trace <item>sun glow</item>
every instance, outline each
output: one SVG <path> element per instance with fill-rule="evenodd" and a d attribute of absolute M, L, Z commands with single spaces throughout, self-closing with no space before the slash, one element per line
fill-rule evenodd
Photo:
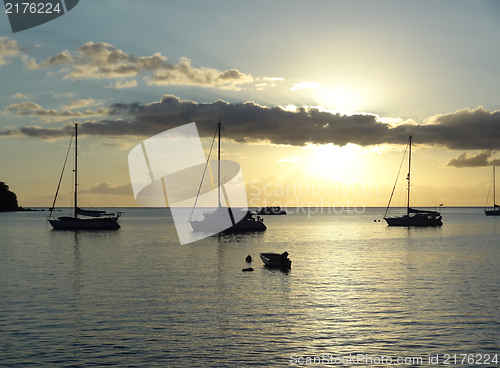
<path fill-rule="evenodd" d="M 334 146 L 332 143 L 327 145 L 317 146 L 311 145 L 304 147 L 304 150 L 309 150 L 304 161 L 306 161 L 305 170 L 306 174 L 316 176 L 321 176 L 333 180 L 337 180 L 343 182 L 354 182 L 363 181 L 363 170 L 364 166 L 363 153 L 363 149 L 357 145 L 349 144 L 343 147 Z"/>
<path fill-rule="evenodd" d="M 360 102 L 356 95 L 351 89 L 344 87 L 322 87 L 315 91 L 315 98 L 319 105 L 326 109 L 330 110 L 330 111 L 348 115 L 356 113 L 360 105 Z"/>

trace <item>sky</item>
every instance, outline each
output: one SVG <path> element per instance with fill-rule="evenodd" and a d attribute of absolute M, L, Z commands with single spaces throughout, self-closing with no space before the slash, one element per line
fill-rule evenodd
<path fill-rule="evenodd" d="M 184 1 L 82 0 L 67 14 L 37 27 L 13 34 L 5 12 L 0 18 L 0 181 L 6 182 L 24 207 L 51 207 L 74 124 L 79 123 L 80 170 L 79 178 L 82 201 L 90 206 L 137 206 L 130 184 L 128 155 L 132 148 L 153 135 L 195 121 L 207 154 L 218 121 L 223 123 L 223 157 L 240 163 L 250 206 L 278 204 L 292 206 L 386 206 L 399 170 L 409 135 L 413 136 L 412 206 L 484 206 L 491 197 L 491 167 L 500 163 L 500 107 L 498 87 L 500 83 L 500 6 L 498 1 L 425 0 L 333 1 Z M 59 206 L 71 206 L 71 174 L 68 186 L 61 190 Z M 398 181 L 402 187 L 399 197 L 405 197 L 405 167 Z"/>

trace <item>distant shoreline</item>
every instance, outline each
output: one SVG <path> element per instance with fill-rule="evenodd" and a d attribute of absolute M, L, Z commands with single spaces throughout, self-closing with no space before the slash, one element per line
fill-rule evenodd
<path fill-rule="evenodd" d="M 32 211 L 36 212 L 43 211 L 48 211 L 51 209 L 48 207 L 29 207 L 25 208 L 21 207 L 16 210 L 4 211 L 0 211 L 1 212 L 15 212 Z M 170 209 L 170 207 L 154 207 L 132 206 L 115 206 L 111 207 L 99 207 L 102 208 L 120 208 L 143 209 L 156 209 L 160 210 L 165 209 Z M 485 208 L 485 205 L 462 205 L 464 206 L 457 205 L 452 206 L 444 206 L 440 208 Z M 387 206 L 367 206 L 366 209 L 370 208 L 373 209 L 385 209 Z M 70 209 L 74 208 L 69 206 L 67 207 L 56 207 L 55 211 L 60 211 L 66 209 Z M 248 209 L 253 210 L 262 208 L 266 207 L 248 207 Z M 418 206 L 424 208 L 434 208 L 437 206 Z M 316 208 L 342 208 L 340 207 L 318 207 Z M 404 205 L 399 207 L 392 207 L 395 209 L 402 208 L 406 208 Z M 298 207 L 290 206 L 287 208 L 302 208 Z M 214 208 L 212 207 L 198 207 L 201 208 Z M 189 207 L 183 207 L 187 209 L 192 209 Z"/>
<path fill-rule="evenodd" d="M 0 213 L 9 212 L 39 212 L 46 211 L 46 209 L 42 208 L 41 209 L 37 209 L 29 208 L 19 207 L 18 209 L 14 210 L 1 210 Z"/>

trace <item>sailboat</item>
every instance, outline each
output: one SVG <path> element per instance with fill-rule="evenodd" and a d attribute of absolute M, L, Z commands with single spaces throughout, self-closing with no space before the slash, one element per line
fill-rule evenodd
<path fill-rule="evenodd" d="M 407 147 L 408 153 L 408 164 L 407 185 L 407 199 L 406 214 L 398 217 L 387 217 L 387 215 L 394 192 L 396 184 L 394 185 L 384 217 L 384 219 L 389 226 L 415 226 L 419 227 L 438 226 L 442 226 L 442 218 L 440 213 L 436 211 L 423 210 L 415 209 L 410 207 L 411 169 L 411 146 L 412 138 L 410 135 Z"/>
<path fill-rule="evenodd" d="M 221 137 L 221 123 L 219 122 L 217 127 L 216 136 L 218 132 L 218 182 L 218 205 L 214 212 L 203 213 L 204 218 L 200 220 L 188 220 L 194 232 L 211 232 L 218 229 L 227 218 L 229 213 L 230 227 L 226 228 L 223 232 L 258 232 L 265 231 L 267 228 L 260 216 L 258 216 L 245 209 L 246 213 L 241 213 L 242 209 L 236 209 L 232 208 L 228 205 L 222 206 L 221 196 L 220 165 L 221 161 L 220 157 Z M 224 191 L 222 199 L 227 204 L 227 199 Z M 235 219 L 242 219 L 239 221 L 235 221 Z M 194 205 L 196 207 L 196 201 Z"/>
<path fill-rule="evenodd" d="M 114 213 L 106 213 L 106 211 L 85 210 L 78 207 L 78 137 L 78 124 L 75 124 L 73 135 L 71 139 L 67 154 L 52 207 L 50 209 L 50 213 L 48 219 L 54 230 L 84 229 L 119 229 L 120 227 L 118 220 L 122 212 Z M 67 216 L 55 218 L 52 215 L 54 210 L 68 155 L 70 151 L 73 136 L 75 140 L 74 149 L 75 153 L 74 174 L 74 199 L 73 216 Z"/>
<path fill-rule="evenodd" d="M 500 205 L 497 205 L 496 202 L 496 194 L 495 189 L 496 185 L 495 181 L 496 177 L 495 171 L 495 167 L 493 167 L 493 209 L 485 209 L 484 211 L 486 216 L 500 216 Z"/>

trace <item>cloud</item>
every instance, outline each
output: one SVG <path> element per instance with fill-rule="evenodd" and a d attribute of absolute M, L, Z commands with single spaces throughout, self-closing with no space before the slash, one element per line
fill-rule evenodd
<path fill-rule="evenodd" d="M 9 37 L 0 37 L 0 66 L 6 63 L 6 58 L 14 56 L 21 55 L 22 51 L 20 50 L 17 42 L 8 38 Z"/>
<path fill-rule="evenodd" d="M 255 89 L 259 91 L 266 90 L 266 88 L 272 88 L 277 86 L 278 85 L 274 82 L 280 82 L 284 80 L 284 78 L 272 77 L 256 77 L 258 78 L 254 78 L 254 83 L 255 81 L 254 87 L 256 87 Z"/>
<path fill-rule="evenodd" d="M 473 156 L 469 157 L 466 151 L 455 158 L 451 158 L 447 165 L 448 166 L 459 168 L 484 167 L 491 166 L 500 166 L 500 159 L 489 159 L 497 152 L 492 150 L 488 150 L 479 153 Z"/>
<path fill-rule="evenodd" d="M 50 57 L 45 61 L 39 64 L 37 64 L 33 58 L 29 58 L 27 55 L 22 56 L 26 66 L 30 69 L 42 69 L 65 65 L 71 65 L 74 61 L 74 60 L 67 50 L 55 55 Z"/>
<path fill-rule="evenodd" d="M 31 102 L 21 102 L 23 103 L 18 103 L 9 105 L 6 110 L 11 112 L 16 111 L 28 111 L 43 110 L 43 108 L 39 105 L 35 103 Z"/>
<path fill-rule="evenodd" d="M 24 99 L 28 99 L 29 97 L 29 95 L 25 94 L 18 93 L 11 95 L 11 98 Z"/>
<path fill-rule="evenodd" d="M 321 84 L 318 83 L 313 81 L 308 81 L 310 82 L 295 83 L 294 86 L 289 89 L 292 90 L 300 90 L 305 88 L 308 89 L 313 88 L 317 88 L 321 87 Z"/>
<path fill-rule="evenodd" d="M 84 112 L 75 112 L 68 110 L 60 112 L 56 110 L 48 110 L 37 104 L 29 101 L 9 105 L 4 111 L 4 113 L 8 113 L 15 114 L 19 116 L 31 116 L 36 117 L 45 122 L 58 122 L 73 119 L 83 119 L 91 117 L 102 116 L 107 116 L 110 110 L 103 108 L 96 110 L 87 110 Z M 91 99 L 87 100 L 76 100 L 68 103 L 74 107 L 83 107 L 85 104 L 96 100 Z"/>
<path fill-rule="evenodd" d="M 88 120 L 80 124 L 79 132 L 83 135 L 110 137 L 130 136 L 144 138 L 187 123 L 196 122 L 200 135 L 204 137 L 211 137 L 218 121 L 222 122 L 226 127 L 227 137 L 238 142 L 251 142 L 303 146 L 309 144 L 332 144 L 343 147 L 349 143 L 365 146 L 385 144 L 406 144 L 408 136 L 412 135 L 414 144 L 424 144 L 456 150 L 500 150 L 500 111 L 491 112 L 481 107 L 474 110 L 464 109 L 451 114 L 436 116 L 428 119 L 426 124 L 417 124 L 412 121 L 403 122 L 396 125 L 385 119 L 373 114 L 363 113 L 348 115 L 313 108 L 297 107 L 292 108 L 270 107 L 260 106 L 254 102 L 230 103 L 221 100 L 203 104 L 181 99 L 172 95 L 164 95 L 160 101 L 144 105 L 139 103 L 118 103 L 96 111 L 80 112 L 59 112 L 45 109 L 32 102 L 9 105 L 7 112 L 53 119 L 86 118 L 99 115 L 105 116 L 98 120 Z M 28 136 L 48 139 L 66 135 L 72 126 L 68 125 L 63 127 L 47 129 L 36 127 L 30 127 L 0 131 L 0 135 L 9 136 Z"/>
<path fill-rule="evenodd" d="M 332 143 L 342 145 L 347 144 L 355 137 L 356 143 L 364 145 L 371 144 L 374 136 L 383 137 L 388 128 L 387 124 L 378 123 L 375 115 L 363 115 L 343 116 L 313 109 L 298 108 L 294 111 L 287 111 L 279 107 L 269 108 L 251 102 L 231 104 L 220 100 L 212 103 L 201 104 L 191 101 L 182 100 L 172 95 L 164 95 L 160 101 L 144 105 L 138 103 L 122 104 L 114 104 L 103 110 L 110 118 L 93 121 L 86 121 L 80 124 L 79 134 L 110 137 L 127 136 L 148 137 L 186 123 L 196 122 L 201 136 L 211 137 L 216 123 L 221 121 L 227 124 L 230 138 L 240 142 L 268 142 L 278 144 L 303 145 L 307 143 L 327 144 Z M 76 117 L 81 117 L 80 113 L 49 111 L 32 102 L 26 105 L 11 105 L 6 109 L 10 112 L 41 117 L 68 117 L 72 114 Z M 71 127 L 66 126 L 59 128 L 45 129 L 37 127 L 29 127 L 16 130 L 5 130 L 0 132 L 1 135 L 19 135 L 49 139 L 57 137 L 59 131 L 63 137 Z M 119 116 L 115 120 L 110 116 Z"/>
<path fill-rule="evenodd" d="M 240 142 L 251 142 L 266 141 L 277 144 L 303 145 L 309 142 L 321 144 L 334 142 L 341 145 L 346 144 L 357 135 L 356 141 L 364 145 L 370 144 L 370 139 L 377 130 L 379 136 L 383 136 L 388 127 L 386 124 L 378 123 L 375 115 L 361 115 L 345 116 L 323 112 L 313 109 L 298 108 L 295 112 L 285 110 L 279 107 L 270 108 L 259 105 L 253 102 L 231 104 L 223 101 L 218 101 L 208 104 L 199 104 L 192 101 L 183 101 L 173 95 L 166 95 L 158 102 L 146 105 L 132 104 L 117 104 L 110 106 L 110 110 L 114 115 L 129 116 L 127 130 L 120 130 L 123 135 L 125 131 L 143 136 L 149 136 L 179 125 L 195 121 L 201 134 L 205 136 L 212 136 L 215 123 L 220 120 L 229 125 L 231 132 L 230 138 Z M 110 122 L 105 123 L 106 131 L 114 124 Z M 359 131 L 367 133 L 360 135 Z"/>
<path fill-rule="evenodd" d="M 65 94 L 63 94 L 53 95 L 54 98 L 71 98 L 75 96 L 75 93 L 73 92 L 69 92 Z"/>
<path fill-rule="evenodd" d="M 138 86 L 138 84 L 136 80 L 132 80 L 121 83 L 123 82 L 117 81 L 114 83 L 116 84 L 112 84 L 104 88 L 122 89 L 136 87 Z"/>
<path fill-rule="evenodd" d="M 114 187 L 108 186 L 110 185 L 105 182 L 102 183 L 91 188 L 87 190 L 82 190 L 82 193 L 107 194 L 105 195 L 128 195 L 133 196 L 133 194 L 132 187 L 130 183 L 122 186 Z"/>
<path fill-rule="evenodd" d="M 122 149 L 129 149 L 137 145 L 137 141 L 132 139 L 133 140 L 127 140 L 121 139 L 119 140 L 112 140 L 101 142 L 101 145 L 107 147 L 112 147 Z"/>
<path fill-rule="evenodd" d="M 262 80 L 267 81 L 283 81 L 284 79 L 285 78 L 275 77 L 265 77 L 261 78 Z"/>
<path fill-rule="evenodd" d="M 97 105 L 102 105 L 102 102 L 100 102 L 92 98 L 87 98 L 89 99 L 79 99 L 71 101 L 62 107 L 68 109 L 72 109 L 90 106 Z"/>
<path fill-rule="evenodd" d="M 234 69 L 220 71 L 216 69 L 203 67 L 199 68 L 193 67 L 190 60 L 182 57 L 177 64 L 169 62 L 166 57 L 158 53 L 148 56 L 136 57 L 125 52 L 108 43 L 98 43 L 88 42 L 77 48 L 75 52 L 64 51 L 50 57 L 39 64 L 32 58 L 25 56 L 23 59 L 26 66 L 30 69 L 43 69 L 57 67 L 62 67 L 61 72 L 65 74 L 64 79 L 76 80 L 87 79 L 119 79 L 129 77 L 135 77 L 141 73 L 153 72 L 153 76 L 145 76 L 144 78 L 148 85 L 193 85 L 207 87 L 213 87 L 225 89 L 241 89 L 240 85 L 253 82 L 253 77 Z M 116 84 L 114 88 L 120 88 L 131 87 L 133 82 L 126 82 L 122 84 Z"/>
<path fill-rule="evenodd" d="M 157 72 L 151 77 L 144 78 L 149 85 L 193 85 L 209 87 L 217 87 L 223 89 L 229 89 L 240 90 L 239 84 L 253 83 L 253 77 L 242 73 L 235 69 L 228 70 L 223 72 L 209 68 L 203 68 L 197 69 L 192 67 L 189 59 L 182 59 L 179 64 L 175 65 L 171 68 L 166 68 Z"/>
<path fill-rule="evenodd" d="M 60 128 L 42 128 L 37 126 L 29 127 L 25 127 L 14 129 L 10 129 L 0 130 L 0 136 L 23 137 L 35 137 L 45 139 L 53 139 L 65 137 L 70 137 L 72 133 L 74 128 L 73 124 L 69 124 L 64 127 Z"/>
<path fill-rule="evenodd" d="M 419 142 L 437 145 L 441 145 L 451 149 L 480 150 L 491 150 L 500 149 L 500 110 L 492 112 L 480 106 L 476 109 L 466 109 L 460 110 L 454 113 L 440 115 L 427 119 L 428 124 L 418 125 L 413 128 L 408 128 L 409 131 L 415 132 Z"/>

